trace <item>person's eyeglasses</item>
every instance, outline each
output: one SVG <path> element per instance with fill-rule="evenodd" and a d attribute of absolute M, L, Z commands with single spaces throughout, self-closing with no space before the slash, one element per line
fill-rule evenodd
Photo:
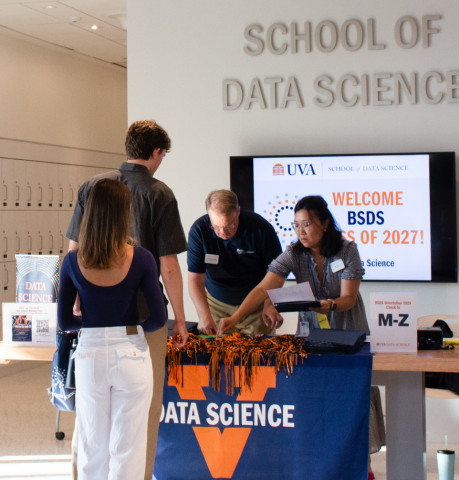
<path fill-rule="evenodd" d="M 226 233 L 230 233 L 235 229 L 236 225 L 235 223 L 232 224 L 224 226 L 217 226 L 211 225 L 212 230 L 213 230 L 217 233 L 222 232 Z"/>
<path fill-rule="evenodd" d="M 312 224 L 311 222 L 306 221 L 302 223 L 301 224 L 293 222 L 291 224 L 293 229 L 297 232 L 304 231 L 306 232 L 308 229 Z"/>

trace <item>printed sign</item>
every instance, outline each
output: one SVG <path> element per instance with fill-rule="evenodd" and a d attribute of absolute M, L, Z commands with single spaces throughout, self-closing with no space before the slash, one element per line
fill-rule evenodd
<path fill-rule="evenodd" d="M 417 328 L 416 305 L 416 293 L 396 293 L 374 292 L 370 294 L 370 311 L 369 324 L 371 335 L 371 352 L 417 352 Z"/>
<path fill-rule="evenodd" d="M 27 346 L 55 346 L 57 318 L 57 303 L 2 303 L 3 332 L 3 341 L 5 345 L 22 347 Z"/>

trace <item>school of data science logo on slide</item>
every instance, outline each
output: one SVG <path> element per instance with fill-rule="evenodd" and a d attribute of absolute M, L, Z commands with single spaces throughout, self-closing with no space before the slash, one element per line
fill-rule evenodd
<path fill-rule="evenodd" d="M 295 241 L 297 237 L 295 232 L 291 225 L 294 219 L 294 209 L 299 197 L 297 194 L 292 196 L 287 193 L 283 195 L 276 195 L 272 200 L 268 200 L 262 208 L 260 213 L 269 221 L 274 228 L 282 245 L 283 249 L 293 241 Z"/>

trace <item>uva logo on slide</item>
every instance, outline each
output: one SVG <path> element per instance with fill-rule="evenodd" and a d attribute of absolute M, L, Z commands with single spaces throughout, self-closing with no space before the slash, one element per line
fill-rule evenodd
<path fill-rule="evenodd" d="M 294 405 L 263 404 L 268 388 L 276 388 L 276 373 L 274 367 L 256 367 L 254 373 L 252 389 L 247 388 L 242 375 L 242 387 L 239 383 L 239 368 L 235 367 L 234 372 L 236 392 L 230 403 L 226 403 L 228 398 L 224 396 L 225 402 L 220 404 L 207 401 L 204 388 L 210 386 L 210 371 L 208 366 L 191 365 L 183 367 L 183 376 L 176 379 L 169 377 L 168 386 L 177 388 L 181 402 L 170 402 L 162 407 L 161 422 L 168 423 L 186 424 L 192 428 L 212 478 L 231 478 L 237 466 L 253 428 L 267 428 L 271 427 L 294 428 Z M 201 413 L 204 405 L 205 415 Z"/>
<path fill-rule="evenodd" d="M 287 171 L 288 175 L 293 176 L 300 175 L 305 176 L 314 175 L 315 177 L 316 173 L 313 164 L 307 164 L 309 163 L 301 164 L 287 164 Z M 272 171 L 273 176 L 281 176 L 285 175 L 285 167 L 280 163 L 276 163 L 273 167 L 273 173 Z"/>

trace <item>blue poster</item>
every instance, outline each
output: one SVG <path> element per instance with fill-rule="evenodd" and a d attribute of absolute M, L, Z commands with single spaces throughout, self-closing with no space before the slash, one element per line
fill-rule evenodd
<path fill-rule="evenodd" d="M 16 303 L 52 303 L 57 302 L 59 281 L 59 256 L 55 255 L 26 255 L 16 254 Z"/>

